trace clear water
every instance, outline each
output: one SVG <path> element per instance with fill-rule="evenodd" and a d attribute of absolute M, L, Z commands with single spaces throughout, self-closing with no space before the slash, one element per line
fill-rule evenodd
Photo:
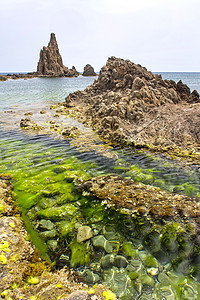
<path fill-rule="evenodd" d="M 104 174 L 117 174 L 148 184 L 163 188 L 171 192 L 176 191 L 190 195 L 200 196 L 200 177 L 199 166 L 184 166 L 158 156 L 154 157 L 142 152 L 134 152 L 129 149 L 117 149 L 106 148 L 104 153 L 88 148 L 81 152 L 79 146 L 66 140 L 55 140 L 53 136 L 41 135 L 28 135 L 19 129 L 12 130 L 0 127 L 0 173 L 12 173 L 17 203 L 21 208 L 25 223 L 32 240 L 44 257 L 48 258 L 48 254 L 60 266 L 65 265 L 74 266 L 78 272 L 86 278 L 87 272 L 92 272 L 100 277 L 100 281 L 106 284 L 117 294 L 120 299 L 154 299 L 154 294 L 158 295 L 156 299 L 169 299 L 171 288 L 177 299 L 198 299 L 199 287 L 191 274 L 195 274 L 198 279 L 200 271 L 191 272 L 191 267 L 181 269 L 181 274 L 177 274 L 169 266 L 172 258 L 167 253 L 163 260 L 152 263 L 160 275 L 149 275 L 149 267 L 144 262 L 144 257 L 148 257 L 149 253 L 145 247 L 142 234 L 136 235 L 137 227 L 134 221 L 130 216 L 105 207 L 96 199 L 91 199 L 77 191 L 75 182 Z M 92 83 L 94 79 L 81 76 L 77 78 L 35 79 L 0 82 L 0 110 L 12 109 L 16 106 L 31 109 L 35 104 L 50 103 L 64 100 L 69 93 L 79 89 L 84 89 L 87 85 Z M 115 253 L 119 247 L 123 256 L 130 244 L 132 253 L 128 260 L 129 269 L 114 267 L 101 271 L 99 260 L 106 255 L 103 251 L 94 251 L 90 242 L 83 243 L 81 247 L 77 243 L 75 237 L 79 225 L 87 225 L 108 238 L 112 235 L 111 242 Z M 48 219 L 53 223 L 54 229 L 53 236 L 47 240 L 38 228 L 40 227 L 40 220 Z M 158 276 L 164 276 L 166 268 L 170 268 L 167 274 L 169 282 L 163 295 L 162 281 Z M 94 141 L 95 145 L 105 147 L 98 137 Z M 83 259 L 81 265 L 76 260 L 76 254 Z"/>
<path fill-rule="evenodd" d="M 34 103 L 47 102 L 63 102 L 65 98 L 68 94 L 73 92 L 77 90 L 84 90 L 87 86 L 92 84 L 94 80 L 94 77 L 88 77 L 80 76 L 76 78 L 35 78 L 27 80 L 21 79 L 15 80 L 11 80 L 0 82 L 0 110 L 4 110 L 12 108 L 17 105 L 29 106 Z"/>

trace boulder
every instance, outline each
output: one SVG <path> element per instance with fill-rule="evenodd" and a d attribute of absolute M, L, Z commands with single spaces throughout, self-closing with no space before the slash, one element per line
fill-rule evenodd
<path fill-rule="evenodd" d="M 89 64 L 87 64 L 84 68 L 83 74 L 81 75 L 86 76 L 96 76 L 97 74 L 95 72 L 93 67 Z"/>
<path fill-rule="evenodd" d="M 64 66 L 62 58 L 60 53 L 59 50 L 56 38 L 54 33 L 51 33 L 50 41 L 47 47 L 43 47 L 43 48 L 40 52 L 40 58 L 37 67 L 37 74 L 39 75 L 43 75 L 51 77 L 63 77 L 61 76 L 67 77 L 71 77 L 78 76 L 79 74 L 73 65 L 72 69 L 67 68 L 69 67 Z"/>
<path fill-rule="evenodd" d="M 78 228 L 77 239 L 78 242 L 82 242 L 87 240 L 91 238 L 92 238 L 93 234 L 92 233 L 92 229 L 88 226 L 82 226 Z"/>

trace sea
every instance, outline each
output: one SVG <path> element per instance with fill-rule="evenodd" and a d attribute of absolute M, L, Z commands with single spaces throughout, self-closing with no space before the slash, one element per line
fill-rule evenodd
<path fill-rule="evenodd" d="M 166 190 L 171 193 L 176 192 L 195 197 L 200 197 L 200 167 L 196 165 L 189 166 L 162 156 L 129 149 L 112 148 L 92 134 L 74 142 L 66 139 L 59 139 L 52 135 L 28 132 L 19 128 L 20 119 L 13 124 L 12 120 L 21 112 L 33 112 L 38 111 L 45 106 L 64 101 L 69 94 L 78 90 L 83 90 L 94 82 L 97 77 L 88 77 L 81 76 L 74 78 L 40 78 L 0 81 L 0 174 L 12 173 L 16 202 L 21 211 L 26 228 L 34 245 L 38 248 L 42 258 L 54 260 L 58 268 L 65 265 L 72 267 L 87 280 L 95 277 L 99 280 L 88 282 L 94 287 L 97 282 L 104 284 L 120 299 L 126 300 L 135 299 L 200 299 L 200 255 L 187 238 L 186 234 L 180 231 L 179 225 L 173 222 L 168 227 L 164 227 L 163 232 L 158 238 L 158 228 L 149 227 L 144 224 L 142 219 L 134 219 L 124 211 L 118 212 L 114 208 L 105 206 L 96 199 L 91 200 L 86 194 L 80 195 L 73 183 L 77 180 L 85 180 L 94 176 L 109 175 L 116 174 L 135 181 L 150 185 Z M 109 257 L 105 250 L 96 249 L 89 240 L 78 245 L 76 239 L 77 230 L 75 226 L 82 225 L 91 226 L 96 234 L 111 241 L 114 257 L 119 250 L 118 260 L 128 268 L 109 266 L 105 270 L 101 268 L 102 258 L 105 262 Z M 200 72 L 161 72 L 162 78 L 177 81 L 181 80 L 190 87 L 191 91 L 195 89 L 200 93 Z M 47 241 L 42 232 L 38 232 L 38 217 L 44 219 L 50 219 L 56 231 L 56 235 Z M 152 251 L 146 245 L 144 236 L 148 232 L 148 238 L 152 237 L 152 245 L 158 250 Z M 169 248 L 162 248 L 161 242 L 164 236 Z M 67 118 L 68 124 L 74 124 L 73 115 Z M 183 248 L 179 249 L 177 245 L 177 238 L 182 244 Z M 193 250 L 196 260 L 192 263 Z M 82 132 L 89 132 L 86 127 Z M 78 246 L 78 255 L 75 254 Z"/>
<path fill-rule="evenodd" d="M 77 90 L 84 90 L 87 86 L 92 84 L 96 77 L 90 77 L 81 76 L 74 78 L 35 78 L 26 80 L 22 79 L 14 80 L 9 80 L 4 82 L 0 82 L 0 109 L 9 109 L 16 105 L 29 105 L 38 102 L 63 102 L 69 93 L 71 93 Z M 200 72 L 162 72 L 158 73 L 154 72 L 154 74 L 161 74 L 163 79 L 173 80 L 177 82 L 181 80 L 190 87 L 191 91 L 196 89 L 200 94 Z M 0 75 L 5 75 L 5 73 L 0 73 Z"/>

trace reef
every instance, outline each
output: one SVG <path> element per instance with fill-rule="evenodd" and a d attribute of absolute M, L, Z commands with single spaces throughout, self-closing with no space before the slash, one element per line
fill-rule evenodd
<path fill-rule="evenodd" d="M 51 33 L 51 35 L 49 43 L 47 47 L 43 47 L 43 48 L 40 53 L 40 58 L 37 67 L 37 73 L 38 75 L 42 75 L 50 77 L 75 77 L 79 75 L 79 74 L 74 66 L 70 70 L 68 67 L 64 66 L 62 58 L 60 53 L 59 50 L 56 38 L 54 33 Z"/>
<path fill-rule="evenodd" d="M 195 89 L 192 93 L 188 86 L 179 81 L 178 84 L 171 80 L 163 80 L 161 75 L 155 75 L 140 65 L 135 64 L 129 60 L 124 60 L 119 58 L 111 57 L 101 69 L 98 77 L 92 85 L 88 87 L 83 91 L 78 91 L 69 95 L 66 99 L 64 105 L 74 111 L 74 116 L 90 126 L 107 141 L 119 146 L 128 145 L 139 148 L 150 149 L 157 152 L 168 153 L 175 156 L 187 157 L 192 156 L 199 161 L 200 155 L 200 147 L 199 143 L 200 135 L 200 124 L 199 120 L 200 106 L 199 94 Z"/>

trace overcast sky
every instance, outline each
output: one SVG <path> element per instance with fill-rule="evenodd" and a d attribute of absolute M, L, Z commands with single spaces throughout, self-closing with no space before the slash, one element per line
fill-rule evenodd
<path fill-rule="evenodd" d="M 200 0 L 0 0 L 0 35 L 1 39 L 0 50 L 0 72 L 10 72 L 35 71 L 39 57 L 39 53 L 42 46 L 47 46 L 51 31 L 55 33 L 64 64 L 70 68 L 73 64 L 79 71 L 83 71 L 84 66 L 89 62 L 98 72 L 105 63 L 108 57 L 113 56 L 124 58 L 140 64 L 150 70 L 159 72 L 164 71 L 200 71 Z"/>

